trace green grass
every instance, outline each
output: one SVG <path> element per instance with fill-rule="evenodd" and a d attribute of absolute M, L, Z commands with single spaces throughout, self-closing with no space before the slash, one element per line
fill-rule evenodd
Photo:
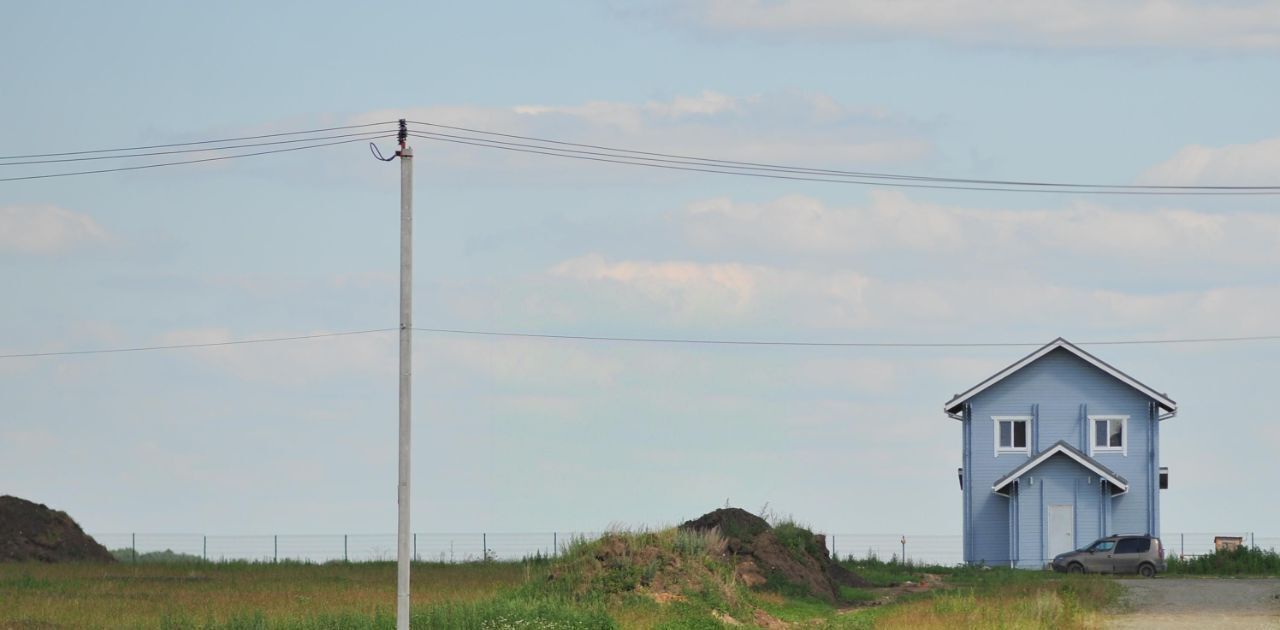
<path fill-rule="evenodd" d="M 414 564 L 413 573 L 414 629 L 674 629 L 721 628 L 731 619 L 749 629 L 761 614 L 806 628 L 1075 628 L 1099 625 L 1099 610 L 1113 599 L 1112 581 L 1096 576 L 1065 576 L 1005 569 L 950 568 L 865 560 L 844 563 L 852 569 L 883 583 L 917 582 L 925 574 L 946 574 L 948 588 L 901 596 L 894 604 L 857 607 L 902 589 L 840 589 L 842 604 L 834 605 L 790 591 L 748 590 L 734 580 L 732 564 L 723 561 L 724 540 L 713 534 L 691 534 L 671 530 L 614 532 L 599 540 L 573 540 L 560 559 L 461 564 Z M 157 563 L 106 565 L 0 565 L 0 628 L 140 628 L 146 630 L 389 630 L 394 627 L 394 563 L 273 564 Z"/>
<path fill-rule="evenodd" d="M 904 598 L 894 605 L 870 608 L 839 616 L 827 622 L 829 628 L 994 628 L 1090 628 L 1102 625 L 1102 612 L 1117 600 L 1119 588 L 1113 581 L 1097 575 L 1063 576 L 1042 572 L 1007 569 L 957 568 L 947 577 L 951 587 Z"/>
<path fill-rule="evenodd" d="M 819 555 L 820 551 L 815 536 L 809 528 L 788 519 L 773 523 L 773 533 L 782 545 L 791 551 L 794 556 L 798 557 Z"/>
<path fill-rule="evenodd" d="M 205 560 L 200 556 L 176 552 L 167 549 L 162 551 L 154 551 L 138 553 L 133 548 L 119 548 L 110 550 L 111 555 L 119 562 L 124 563 L 199 563 Z"/>
<path fill-rule="evenodd" d="M 862 577 L 875 587 L 887 587 L 896 586 L 909 581 L 917 583 L 925 579 L 926 574 L 946 576 L 965 570 L 952 566 L 932 565 L 898 561 L 896 556 L 889 561 L 882 561 L 872 554 L 866 558 L 860 559 L 849 558 L 840 562 L 841 565 Z"/>
<path fill-rule="evenodd" d="M 243 563 L 112 564 L 0 564 L 0 628 L 284 628 L 375 627 L 376 618 L 394 612 L 395 570 L 394 562 L 353 564 Z M 528 581 L 537 568 L 525 563 L 477 563 L 464 565 L 415 564 L 413 568 L 413 602 L 422 612 L 438 604 L 464 605 L 488 599 Z M 360 624 L 323 625 L 334 619 L 361 619 Z"/>
<path fill-rule="evenodd" d="M 1255 547 L 1242 546 L 1233 550 L 1225 550 L 1193 558 L 1181 559 L 1175 556 L 1168 559 L 1168 573 L 1173 574 L 1202 575 L 1260 575 L 1273 576 L 1280 575 L 1280 554 L 1273 549 L 1265 550 Z"/>

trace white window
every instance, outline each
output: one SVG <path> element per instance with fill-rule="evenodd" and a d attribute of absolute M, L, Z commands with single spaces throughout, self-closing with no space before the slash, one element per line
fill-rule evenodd
<path fill-rule="evenodd" d="M 1091 453 L 1119 452 L 1127 456 L 1127 424 L 1128 416 L 1089 416 L 1090 424 L 1090 441 Z"/>
<path fill-rule="evenodd" d="M 1003 453 L 1030 453 L 1030 428 L 1031 418 L 1027 416 L 993 416 L 994 428 L 995 456 Z"/>

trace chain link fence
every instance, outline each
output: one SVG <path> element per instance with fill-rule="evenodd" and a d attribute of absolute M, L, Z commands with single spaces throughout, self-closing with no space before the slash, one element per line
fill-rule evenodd
<path fill-rule="evenodd" d="M 352 562 L 393 561 L 396 557 L 396 538 L 395 534 L 271 535 L 215 535 L 172 533 L 107 533 L 93 535 L 96 540 L 114 552 L 120 560 L 146 562 L 199 560 L 217 562 L 243 561 L 256 562 Z M 539 533 L 419 533 L 412 536 L 412 559 L 421 562 L 461 563 L 488 560 L 519 560 L 536 556 L 551 557 L 558 555 L 572 539 L 597 539 L 603 532 L 543 532 Z M 825 533 L 828 548 L 834 557 L 863 559 L 873 557 L 883 560 L 903 560 L 919 564 L 954 565 L 963 563 L 963 538 L 959 535 L 873 534 Z M 1182 557 L 1193 557 L 1214 552 L 1216 537 L 1236 537 L 1245 545 L 1280 550 L 1280 537 L 1257 536 L 1252 532 L 1166 533 L 1162 537 L 1167 552 Z"/>
<path fill-rule="evenodd" d="M 218 535 L 167 533 L 104 533 L 92 535 L 96 540 L 114 552 L 122 561 L 183 561 L 200 560 L 218 562 L 244 561 L 255 562 L 274 562 L 289 561 L 319 563 L 339 561 L 356 562 L 391 561 L 396 559 L 396 534 L 268 535 Z M 597 538 L 601 532 L 548 532 L 544 533 L 414 533 L 410 542 L 414 561 L 456 563 L 489 560 L 517 560 L 537 556 L 550 557 L 558 554 L 565 545 L 576 538 Z"/>
<path fill-rule="evenodd" d="M 1189 532 L 1163 533 L 1161 538 L 1167 553 L 1174 554 L 1184 558 L 1190 558 L 1214 553 L 1217 539 L 1227 539 L 1227 544 L 1231 544 L 1235 539 L 1239 539 L 1239 544 L 1246 546 L 1273 550 L 1280 549 L 1280 537 L 1272 536 L 1258 536 L 1253 532 L 1242 532 L 1220 531 L 1215 533 L 1193 533 Z"/>

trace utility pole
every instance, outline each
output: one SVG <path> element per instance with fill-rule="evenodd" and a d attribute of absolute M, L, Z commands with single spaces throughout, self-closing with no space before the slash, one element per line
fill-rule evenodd
<path fill-rule="evenodd" d="M 412 182 L 413 152 L 407 145 L 407 128 L 405 119 L 399 119 L 399 154 L 401 164 L 400 285 L 399 371 L 399 438 L 398 477 L 397 584 L 396 630 L 409 630 L 410 618 L 410 518 L 411 406 L 412 294 Z"/>

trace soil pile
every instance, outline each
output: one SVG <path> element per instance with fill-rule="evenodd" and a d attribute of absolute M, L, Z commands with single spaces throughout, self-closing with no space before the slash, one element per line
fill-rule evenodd
<path fill-rule="evenodd" d="M 79 525 L 67 514 L 20 498 L 6 495 L 0 497 L 0 562 L 14 562 L 33 561 L 54 563 L 59 562 L 115 562 L 114 558 L 107 549 L 83 532 Z"/>
<path fill-rule="evenodd" d="M 859 588 L 869 586 L 866 581 L 832 560 L 823 535 L 816 535 L 793 524 L 781 524 L 775 528 L 762 518 L 738 508 L 723 508 L 680 525 L 679 529 L 703 532 L 715 529 L 724 538 L 727 552 L 734 556 L 736 577 L 752 589 L 762 585 L 797 589 L 829 602 L 838 601 L 840 586 Z"/>

